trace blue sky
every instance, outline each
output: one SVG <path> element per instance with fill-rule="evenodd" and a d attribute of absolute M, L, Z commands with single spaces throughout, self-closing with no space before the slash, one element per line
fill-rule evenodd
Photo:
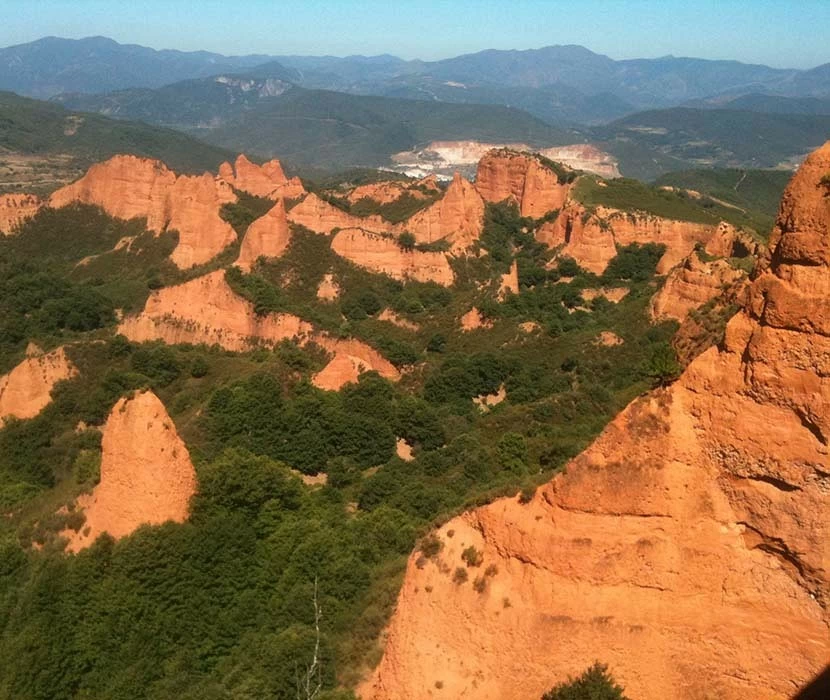
<path fill-rule="evenodd" d="M 0 0 L 0 47 L 26 42 L 49 34 L 74 38 L 103 34 L 123 43 L 138 43 L 155 48 L 204 49 L 227 54 L 245 53 L 338 55 L 391 53 L 406 58 L 438 59 L 489 48 L 524 49 L 556 44 L 580 44 L 616 59 L 672 55 L 738 60 L 781 67 L 807 68 L 830 61 L 830 0 L 566 0 L 518 0 L 496 2 L 491 0 L 247 0 Z"/>

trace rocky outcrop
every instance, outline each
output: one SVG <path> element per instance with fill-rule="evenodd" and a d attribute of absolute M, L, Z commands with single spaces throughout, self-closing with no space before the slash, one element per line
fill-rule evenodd
<path fill-rule="evenodd" d="M 314 232 L 326 234 L 330 234 L 334 229 L 359 228 L 375 232 L 393 231 L 393 225 L 384 221 L 380 216 L 361 217 L 355 216 L 334 206 L 314 193 L 311 193 L 289 211 L 288 216 L 289 221 L 302 226 Z"/>
<path fill-rule="evenodd" d="M 178 230 L 179 242 L 171 256 L 174 263 L 182 269 L 207 262 L 237 239 L 234 230 L 219 215 L 221 205 L 237 200 L 230 186 L 206 173 L 201 176 L 182 176 L 178 177 L 161 162 L 127 155 L 120 155 L 91 167 L 83 178 L 56 191 L 49 200 L 50 206 L 58 208 L 76 202 L 99 205 L 111 216 L 124 219 L 146 218 L 148 230 L 159 233 L 167 229 Z"/>
<path fill-rule="evenodd" d="M 316 330 L 311 324 L 291 314 L 279 312 L 257 317 L 251 303 L 236 295 L 226 282 L 224 271 L 219 270 L 177 286 L 160 289 L 150 295 L 144 309 L 139 315 L 125 318 L 119 326 L 119 332 L 135 342 L 159 340 L 172 344 L 180 343 L 218 345 L 227 350 L 241 352 L 261 346 L 272 347 L 284 340 L 293 340 L 301 344 L 314 342 L 333 354 L 342 353 L 358 358 L 370 369 L 391 380 L 398 380 L 399 372 L 380 353 L 360 341 L 334 338 Z"/>
<path fill-rule="evenodd" d="M 15 232 L 16 228 L 27 219 L 31 217 L 38 211 L 42 204 L 40 198 L 32 194 L 6 194 L 0 196 L 0 234 L 10 235 Z"/>
<path fill-rule="evenodd" d="M 657 274 L 665 274 L 689 255 L 697 244 L 707 245 L 713 240 L 713 250 L 719 250 L 727 247 L 726 239 L 733 242 L 739 239 L 738 232 L 729 224 L 722 222 L 717 225 L 711 225 L 667 219 L 649 214 L 636 212 L 625 212 L 605 207 L 597 207 L 595 211 L 588 211 L 579 203 L 572 201 L 565 206 L 556 220 L 545 223 L 536 230 L 536 239 L 552 247 L 561 247 L 560 255 L 571 257 L 584 268 L 596 274 L 602 274 L 610 261 L 616 256 L 618 247 L 634 244 L 658 243 L 667 247 L 657 266 Z"/>
<path fill-rule="evenodd" d="M 190 498 L 196 491 L 196 475 L 188 452 L 163 404 L 152 392 L 148 391 L 117 401 L 103 428 L 100 482 L 90 495 L 80 496 L 76 506 L 83 511 L 86 521 L 78 532 L 64 532 L 69 538 L 68 551 L 77 552 L 91 545 L 101 534 L 106 533 L 117 539 L 129 535 L 142 525 L 155 525 L 170 521 L 183 522 L 188 518 Z"/>
<path fill-rule="evenodd" d="M 353 356 L 343 352 L 338 352 L 334 356 L 321 371 L 313 376 L 312 383 L 318 388 L 332 391 L 336 391 L 349 383 L 357 383 L 361 374 L 371 369 L 365 361 L 358 357 Z"/>
<path fill-rule="evenodd" d="M 340 287 L 333 274 L 330 272 L 325 274 L 320 282 L 316 291 L 317 298 L 323 301 L 333 301 L 340 297 Z"/>
<path fill-rule="evenodd" d="M 356 228 L 349 228 L 339 231 L 334 237 L 330 246 L 334 252 L 352 262 L 371 271 L 381 273 L 402 281 L 411 280 L 422 282 L 432 281 L 444 286 L 451 286 L 454 280 L 454 275 L 446 255 L 440 252 L 427 252 L 416 250 L 404 250 L 394 237 L 372 233 Z"/>
<path fill-rule="evenodd" d="M 634 401 L 607 427 L 600 437 L 526 504 L 507 498 L 457 517 L 437 530 L 444 549 L 431 561 L 412 556 L 390 628 L 385 656 L 362 690 L 363 700 L 431 698 L 439 684 L 446 697 L 522 699 L 535 696 L 599 659 L 608 664 L 631 698 L 656 700 L 789 698 L 824 667 L 830 654 L 830 549 L 830 273 L 830 201 L 816 185 L 830 167 L 830 142 L 808 158 L 784 193 L 770 258 L 752 282 L 744 308 L 729 322 L 723 344 L 699 355 L 675 384 Z M 450 571 L 463 565 L 461 553 L 471 545 L 481 553 L 482 565 L 470 572 L 479 585 L 454 583 Z"/>
<path fill-rule="evenodd" d="M 613 232 L 596 216 L 585 211 L 584 206 L 572 201 L 563 209 L 555 220 L 547 222 L 536 229 L 536 239 L 552 248 L 560 248 L 559 256 L 573 258 L 582 268 L 600 275 L 617 253 Z"/>
<path fill-rule="evenodd" d="M 483 328 L 489 328 L 493 325 L 491 321 L 482 315 L 481 311 L 478 308 L 474 307 L 460 317 L 460 324 L 462 331 L 466 332 Z"/>
<path fill-rule="evenodd" d="M 581 290 L 580 295 L 584 301 L 589 302 L 599 297 L 603 297 L 608 301 L 612 303 L 618 303 L 630 293 L 630 288 L 626 287 L 603 287 L 599 288 L 586 288 Z"/>
<path fill-rule="evenodd" d="M 305 195 L 305 190 L 300 179 L 296 177 L 290 179 L 286 177 L 279 160 L 273 159 L 259 166 L 251 162 L 244 154 L 239 154 L 233 166 L 226 162 L 219 167 L 219 177 L 233 187 L 255 196 L 273 199 L 295 199 Z"/>
<path fill-rule="evenodd" d="M 347 199 L 353 204 L 363 199 L 368 199 L 380 204 L 387 204 L 397 201 L 405 194 L 416 199 L 425 200 L 430 196 L 423 189 L 428 189 L 436 193 L 440 191 L 434 178 L 430 179 L 425 179 L 417 182 L 385 181 L 358 186 L 349 192 Z"/>
<path fill-rule="evenodd" d="M 378 313 L 377 320 L 388 322 L 398 327 L 415 332 L 419 331 L 421 326 L 399 315 L 391 309 L 387 308 Z"/>
<path fill-rule="evenodd" d="M 538 218 L 550 211 L 562 208 L 567 198 L 570 188 L 569 184 L 560 183 L 556 173 L 544 165 L 533 155 L 503 150 L 495 150 L 487 153 L 479 162 L 476 178 L 476 188 L 485 200 L 489 202 L 513 201 L 519 206 L 521 215 Z"/>
<path fill-rule="evenodd" d="M 287 247 L 290 241 L 291 235 L 283 200 L 281 198 L 265 215 L 253 221 L 246 231 L 240 248 L 240 252 L 235 264 L 245 271 L 249 271 L 260 257 L 269 258 L 275 258 L 280 257 Z"/>
<path fill-rule="evenodd" d="M 36 416 L 51 402 L 51 391 L 58 382 L 77 375 L 77 370 L 67 356 L 64 347 L 60 347 L 44 355 L 38 352 L 27 353 L 27 357 L 9 373 L 0 377 L 0 426 L 7 417 L 26 419 Z"/>
<path fill-rule="evenodd" d="M 471 183 L 456 173 L 443 197 L 428 207 L 416 213 L 406 221 L 398 225 L 397 231 L 407 231 L 413 234 L 418 243 L 433 243 L 439 241 L 447 241 L 451 246 L 451 251 L 455 253 L 463 252 L 479 239 L 483 228 L 484 200 Z"/>
<path fill-rule="evenodd" d="M 509 271 L 500 277 L 499 288 L 497 295 L 499 301 L 504 301 L 509 294 L 519 294 L 519 282 L 517 261 L 515 259 L 511 264 Z"/>
<path fill-rule="evenodd" d="M 734 268 L 724 258 L 704 262 L 695 251 L 684 262 L 669 273 L 662 288 L 653 297 L 650 304 L 650 314 L 653 320 L 675 319 L 682 322 L 690 312 L 702 306 L 707 302 L 723 293 L 726 288 L 746 278 L 746 274 Z"/>

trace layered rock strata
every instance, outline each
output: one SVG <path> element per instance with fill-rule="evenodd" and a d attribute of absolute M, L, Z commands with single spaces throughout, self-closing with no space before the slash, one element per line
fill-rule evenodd
<path fill-rule="evenodd" d="M 645 700 L 719 698 L 724 700 L 787 699 L 825 667 L 830 654 L 830 332 L 830 200 L 818 185 L 830 168 L 830 142 L 809 157 L 786 189 L 771 246 L 772 254 L 752 283 L 743 309 L 728 323 L 724 343 L 697 356 L 677 382 L 634 401 L 607 427 L 600 437 L 526 504 L 506 498 L 453 519 L 436 532 L 444 547 L 435 560 L 421 561 L 413 554 L 390 627 L 385 657 L 361 691 L 363 699 L 413 700 L 441 695 L 479 699 L 539 697 L 547 688 L 601 659 L 625 687 L 627 696 Z M 470 583 L 454 583 L 451 571 L 465 565 L 461 553 L 472 545 L 482 556 L 481 566 L 470 570 Z"/>
<path fill-rule="evenodd" d="M 653 320 L 675 319 L 682 322 L 691 311 L 696 309 L 723 293 L 725 289 L 746 277 L 745 273 L 732 267 L 725 259 L 703 261 L 694 251 L 684 262 L 669 273 L 662 288 L 653 297 L 650 304 L 650 313 Z"/>

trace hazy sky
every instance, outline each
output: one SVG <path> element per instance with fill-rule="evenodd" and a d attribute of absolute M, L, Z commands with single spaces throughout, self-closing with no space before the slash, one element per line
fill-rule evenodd
<path fill-rule="evenodd" d="M 489 48 L 524 49 L 556 44 L 580 44 L 616 59 L 672 55 L 739 60 L 781 67 L 807 68 L 830 62 L 830 0 L 511 0 L 199 0 L 0 0 L 0 46 L 22 43 L 47 35 L 76 38 L 102 34 L 123 43 L 137 43 L 155 48 L 204 49 L 227 54 L 245 53 L 341 55 L 390 53 L 406 58 L 437 59 Z"/>

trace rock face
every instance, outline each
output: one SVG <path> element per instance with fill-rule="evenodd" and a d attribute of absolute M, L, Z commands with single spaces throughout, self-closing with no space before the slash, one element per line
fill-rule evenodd
<path fill-rule="evenodd" d="M 440 252 L 428 252 L 402 249 L 395 238 L 365 231 L 357 228 L 350 228 L 339 231 L 334 237 L 331 244 L 333 251 L 354 263 L 371 271 L 385 274 L 399 280 L 411 279 L 422 282 L 432 281 L 444 286 L 451 286 L 454 280 L 454 275 L 446 255 Z"/>
<path fill-rule="evenodd" d="M 87 520 L 79 532 L 70 534 L 68 551 L 76 552 L 90 546 L 104 531 L 115 538 L 127 536 L 144 524 L 160 524 L 168 521 L 183 522 L 188 516 L 190 499 L 196 489 L 196 475 L 188 452 L 163 404 L 152 392 L 148 391 L 119 401 L 112 410 L 103 429 L 101 473 L 100 482 L 90 495 L 79 497 L 77 504 L 84 512 Z"/>
<path fill-rule="evenodd" d="M 235 264 L 245 271 L 249 271 L 260 257 L 271 258 L 276 258 L 282 255 L 290 242 L 291 234 L 283 201 L 281 198 L 265 215 L 251 223 L 245 234 L 240 248 L 240 252 Z"/>
<path fill-rule="evenodd" d="M 311 324 L 291 314 L 279 312 L 257 317 L 251 303 L 236 295 L 225 280 L 224 271 L 220 270 L 176 286 L 161 289 L 151 294 L 141 314 L 125 318 L 119 326 L 119 332 L 135 342 L 159 340 L 172 344 L 181 343 L 218 345 L 228 350 L 240 352 L 259 346 L 271 347 L 284 340 L 294 340 L 301 344 L 313 341 L 333 354 L 342 353 L 358 358 L 370 369 L 393 381 L 399 379 L 399 372 L 382 355 L 369 346 L 356 340 L 332 338 L 315 330 Z"/>
<path fill-rule="evenodd" d="M 111 216 L 124 219 L 146 218 L 148 230 L 159 233 L 169 228 L 179 231 L 179 242 L 171 256 L 174 263 L 182 269 L 207 262 L 237 239 L 234 231 L 219 215 L 221 205 L 237 200 L 228 184 L 206 173 L 201 176 L 182 176 L 178 177 L 161 162 L 127 155 L 120 155 L 91 167 L 83 178 L 56 191 L 49 200 L 50 206 L 58 208 L 76 202 L 99 205 Z"/>
<path fill-rule="evenodd" d="M 42 204 L 41 200 L 36 195 L 30 194 L 8 194 L 4 195 L 0 195 L 0 234 L 9 235 L 13 233 L 18 225 L 35 214 L 39 209 Z"/>
<path fill-rule="evenodd" d="M 719 247 L 725 246 L 724 240 L 736 240 L 738 235 L 733 226 L 722 222 L 717 226 L 667 219 L 644 213 L 631 213 L 599 206 L 594 213 L 587 212 L 581 204 L 571 201 L 565 207 L 555 221 L 545 223 L 537 229 L 536 235 L 538 240 L 552 247 L 562 246 L 561 254 L 573 258 L 584 268 L 597 274 L 602 274 L 610 261 L 617 255 L 617 246 L 626 246 L 632 244 L 660 243 L 666 246 L 666 250 L 657 267 L 658 274 L 665 274 L 687 257 L 698 243 L 706 244 L 715 239 Z"/>
<path fill-rule="evenodd" d="M 419 569 L 413 554 L 389 631 L 386 655 L 361 693 L 364 700 L 390 698 L 404 700 L 431 697 L 439 680 L 447 697 L 521 699 L 536 697 L 569 674 L 576 674 L 598 659 L 608 664 L 631 698 L 659 700 L 788 698 L 824 667 L 830 654 L 830 548 L 830 238 L 830 202 L 816 185 L 830 167 L 830 142 L 808 158 L 785 192 L 769 259 L 749 289 L 747 305 L 728 324 L 723 346 L 710 348 L 691 363 L 677 383 L 632 402 L 592 445 L 523 506 L 517 499 L 503 499 L 450 521 L 436 533 L 445 546 L 437 559 Z M 471 545 L 483 554 L 483 566 L 470 572 L 483 577 L 484 591 L 453 583 L 449 571 L 462 564 L 461 552 Z"/>
<path fill-rule="evenodd" d="M 726 288 L 745 278 L 746 274 L 730 266 L 726 260 L 718 259 L 707 262 L 702 261 L 695 251 L 683 263 L 670 272 L 662 288 L 651 300 L 650 311 L 653 320 L 675 319 L 682 322 L 691 311 L 700 307 L 723 292 Z"/>
<path fill-rule="evenodd" d="M 487 153 L 479 162 L 476 179 L 476 189 L 487 202 L 500 202 L 507 199 L 519 205 L 521 215 L 537 218 L 554 209 L 561 209 L 565 202 L 571 185 L 560 183 L 557 176 L 553 171 L 541 164 L 537 157 L 522 153 L 495 150 Z"/>
<path fill-rule="evenodd" d="M 310 193 L 299 203 L 288 212 L 288 219 L 293 223 L 301 225 L 310 230 L 318 233 L 329 234 L 335 229 L 360 228 L 376 232 L 391 231 L 395 227 L 378 216 L 362 217 L 354 216 L 330 204 L 314 193 Z"/>
<path fill-rule="evenodd" d="M 325 274 L 318 287 L 316 293 L 317 298 L 324 301 L 333 301 L 339 298 L 341 289 L 339 285 L 334 277 L 333 273 L 330 272 Z"/>
<path fill-rule="evenodd" d="M 77 370 L 68 358 L 62 346 L 47 354 L 27 354 L 27 358 L 6 375 L 0 376 L 0 422 L 9 417 L 24 419 L 32 418 L 41 412 L 51 401 L 51 392 L 57 382 L 77 375 Z"/>
<path fill-rule="evenodd" d="M 451 184 L 442 198 L 426 208 L 416 213 L 409 219 L 398 226 L 398 230 L 411 232 L 419 243 L 432 243 L 446 239 L 451 245 L 451 251 L 457 253 L 465 250 L 480 237 L 483 228 L 484 200 L 473 185 L 456 173 Z"/>
<path fill-rule="evenodd" d="M 355 188 L 349 193 L 347 198 L 352 204 L 364 199 L 369 199 L 379 204 L 386 204 L 394 202 L 406 194 L 416 199 L 425 200 L 429 195 L 422 189 L 429 189 L 435 192 L 441 192 L 434 178 L 430 179 L 426 178 L 415 183 L 392 181 L 377 182 L 359 186 Z"/>
<path fill-rule="evenodd" d="M 503 301 L 510 294 L 519 294 L 519 284 L 518 267 L 515 259 L 511 264 L 509 271 L 501 276 L 498 293 L 498 297 L 499 301 Z"/>
<path fill-rule="evenodd" d="M 305 190 L 299 178 L 295 177 L 290 179 L 286 177 L 279 160 L 273 159 L 259 166 L 251 162 L 244 154 L 240 154 L 232 167 L 230 163 L 223 163 L 219 170 L 219 177 L 233 187 L 246 192 L 255 196 L 269 198 L 275 200 L 280 198 L 295 199 L 304 195 Z"/>
<path fill-rule="evenodd" d="M 359 376 L 371 368 L 360 358 L 339 351 L 326 366 L 312 378 L 312 383 L 320 389 L 336 391 L 349 383 L 355 383 L 359 380 Z"/>

